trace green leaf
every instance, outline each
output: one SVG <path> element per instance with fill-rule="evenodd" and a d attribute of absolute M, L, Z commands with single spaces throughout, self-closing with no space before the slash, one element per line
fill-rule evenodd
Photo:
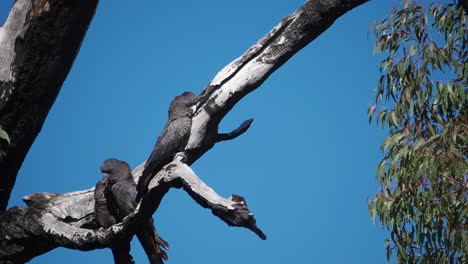
<path fill-rule="evenodd" d="M 397 118 L 395 112 L 396 111 L 392 111 L 390 114 L 390 117 L 392 122 L 395 127 L 398 127 L 398 123 Z"/>
<path fill-rule="evenodd" d="M 377 214 L 377 210 L 376 209 L 374 205 L 373 207 L 373 201 L 370 201 L 368 205 L 368 209 L 370 213 L 371 221 L 372 219 L 373 224 L 375 224 L 375 218 Z"/>
<path fill-rule="evenodd" d="M 410 56 L 414 56 L 415 52 L 416 54 L 416 49 L 413 42 L 410 43 L 410 48 L 409 52 Z"/>
<path fill-rule="evenodd" d="M 386 257 L 388 262 L 390 262 L 392 251 L 390 246 L 387 246 L 386 249 Z"/>
<path fill-rule="evenodd" d="M 10 139 L 6 131 L 4 131 L 1 127 L 0 129 L 0 138 L 7 141 L 8 143 L 9 145 L 10 143 Z"/>
<path fill-rule="evenodd" d="M 369 119 L 369 123 L 371 122 L 374 116 L 376 105 L 373 105 L 369 107 L 368 110 Z"/>
<path fill-rule="evenodd" d="M 385 159 L 381 161 L 378 166 L 377 173 L 377 177 L 382 177 L 380 176 L 384 175 L 385 168 L 386 164 L 387 161 Z"/>
<path fill-rule="evenodd" d="M 467 82 L 468 71 L 467 16 L 463 9 L 447 1 L 441 1 L 436 4 L 415 0 L 404 0 L 402 4 L 394 7 L 389 15 L 375 25 L 376 47 L 385 55 L 380 64 L 380 77 L 377 88 L 376 99 L 377 107 L 382 108 L 377 115 L 377 125 L 389 128 L 389 136 L 385 138 L 381 148 L 385 156 L 378 165 L 376 174 L 380 186 L 379 191 L 369 208 L 372 220 L 378 217 L 383 226 L 389 231 L 391 239 L 386 246 L 388 260 L 392 252 L 396 252 L 396 261 L 404 263 L 468 263 L 464 253 L 468 247 L 468 235 L 464 232 L 453 232 L 465 226 L 468 215 L 466 204 L 466 196 L 457 191 L 457 182 L 464 183 L 468 169 L 466 161 L 466 146 L 468 142 L 466 118 L 466 109 L 468 97 Z M 367 109 L 372 119 L 375 115 L 376 109 L 371 106 Z"/>
<path fill-rule="evenodd" d="M 403 3 L 402 7 L 403 5 L 403 9 L 407 9 L 408 8 L 409 0 L 404 0 Z"/>

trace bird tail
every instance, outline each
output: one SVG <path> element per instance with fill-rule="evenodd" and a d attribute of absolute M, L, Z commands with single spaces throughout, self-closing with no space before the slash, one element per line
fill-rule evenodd
<path fill-rule="evenodd" d="M 134 264 L 133 258 L 131 254 L 130 253 L 130 242 L 128 241 L 129 242 L 124 242 L 121 244 L 114 246 L 111 248 L 115 264 Z"/>
<path fill-rule="evenodd" d="M 149 171 L 151 170 L 149 168 L 145 166 L 145 168 L 137 184 L 137 188 L 136 186 L 137 192 L 136 201 L 139 202 L 144 194 L 147 192 L 148 186 L 152 178 Z"/>
<path fill-rule="evenodd" d="M 139 202 L 144 194 L 146 194 L 148 190 L 148 187 L 150 183 L 153 178 L 165 165 L 171 161 L 172 160 L 162 160 L 158 159 L 154 161 L 149 161 L 155 157 L 159 157 L 163 154 L 160 154 L 157 150 L 156 146 L 146 164 L 137 184 L 137 192 L 136 201 Z"/>
<path fill-rule="evenodd" d="M 147 223 L 140 227 L 136 233 L 137 236 L 147 255 L 150 264 L 162 264 L 165 262 L 162 260 L 167 260 L 168 258 L 167 254 L 162 248 L 169 250 L 169 244 L 157 234 L 157 232 L 153 224 L 153 222 L 150 218 Z"/>

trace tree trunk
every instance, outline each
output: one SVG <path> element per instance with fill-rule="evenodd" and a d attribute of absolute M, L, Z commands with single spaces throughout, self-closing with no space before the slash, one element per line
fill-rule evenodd
<path fill-rule="evenodd" d="M 182 188 L 200 205 L 211 209 L 213 213 L 228 224 L 234 226 L 240 226 L 250 229 L 262 239 L 266 239 L 264 233 L 257 227 L 255 219 L 248 209 L 244 199 L 236 194 L 226 199 L 221 197 L 198 178 L 189 166 L 217 143 L 223 141 L 233 139 L 247 131 L 253 120 L 247 120 L 231 133 L 218 133 L 218 126 L 222 119 L 244 96 L 260 86 L 271 74 L 301 49 L 330 27 L 337 18 L 369 0 L 309 0 L 298 10 L 285 18 L 265 36 L 238 58 L 221 70 L 209 84 L 202 91 L 194 108 L 190 138 L 184 152 L 178 153 L 172 162 L 159 171 L 152 172 L 157 175 L 152 180 L 137 209 L 121 223 L 106 229 L 96 229 L 93 217 L 93 189 L 65 194 L 34 194 L 23 198 L 28 206 L 8 209 L 0 218 L 0 261 L 25 261 L 59 246 L 82 250 L 90 250 L 109 246 L 113 240 L 132 231 L 135 224 L 153 214 L 157 209 L 161 200 L 170 188 Z M 136 181 L 139 177 L 144 163 L 133 172 Z M 37 249 L 31 249 L 31 243 L 44 245 Z M 53 81 L 40 78 L 43 84 Z M 83 34 L 89 21 L 82 28 Z M 35 73 L 41 76 L 42 70 Z M 32 115 L 28 111 L 27 118 Z M 6 125 L 6 131 L 11 133 Z M 93 15 L 90 11 L 89 18 Z M 38 65 L 28 68 L 32 69 Z"/>
<path fill-rule="evenodd" d="M 71 1 L 55 0 L 17 0 L 14 5 L 6 21 L 0 29 L 0 125 L 9 135 L 11 143 L 1 142 L 0 148 L 6 151 L 6 156 L 0 159 L 0 213 L 5 210 L 19 170 L 30 148 L 41 129 L 46 117 L 56 98 L 64 81 L 70 70 L 97 6 L 98 0 Z"/>

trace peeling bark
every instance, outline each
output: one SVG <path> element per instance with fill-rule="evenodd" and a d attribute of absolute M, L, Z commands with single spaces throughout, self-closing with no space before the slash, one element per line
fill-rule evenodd
<path fill-rule="evenodd" d="M 98 229 L 94 217 L 94 187 L 87 190 L 62 194 L 48 193 L 36 193 L 22 198 L 28 207 L 14 207 L 7 210 L 0 216 L 0 263 L 23 263 L 30 260 L 34 257 L 59 247 L 82 250 L 91 250 L 109 247 L 113 241 L 133 232 L 135 228 L 143 219 L 147 219 L 156 209 L 164 195 L 170 187 L 182 188 L 201 206 L 211 209 L 214 214 L 229 225 L 248 228 L 257 234 L 261 239 L 266 239 L 265 235 L 256 225 L 256 221 L 242 197 L 234 195 L 226 199 L 221 197 L 197 177 L 190 167 L 180 161 L 183 155 L 179 155 L 174 161 L 164 167 L 151 182 L 149 189 L 149 195 L 144 198 L 134 213 L 126 217 L 123 222 L 106 229 Z M 132 172 L 136 181 L 140 177 L 144 166 L 140 165 Z"/>
<path fill-rule="evenodd" d="M 303 48 L 331 26 L 335 20 L 347 12 L 370 0 L 319 0 L 313 1 L 309 0 L 297 11 L 286 17 L 265 36 L 250 48 L 241 56 L 223 68 L 200 94 L 198 103 L 192 121 L 191 137 L 185 151 L 188 157 L 189 165 L 214 146 L 218 138 L 218 125 L 224 117 L 243 97 L 257 88 L 277 69 Z"/>
<path fill-rule="evenodd" d="M 248 228 L 265 241 L 266 235 L 257 227 L 255 218 L 248 208 L 246 203 L 243 197 L 234 194 L 226 199 L 221 197 L 212 189 L 203 182 L 192 170 L 189 166 L 180 160 L 186 159 L 181 152 L 173 162 L 165 166 L 150 183 L 148 194 L 140 204 L 140 208 L 153 208 L 148 212 L 151 216 L 157 208 L 162 198 L 161 193 L 161 189 L 166 189 L 165 185 L 175 188 L 182 188 L 202 207 L 211 209 L 212 213 L 231 226 L 235 226 Z"/>
<path fill-rule="evenodd" d="M 96 229 L 93 217 L 93 189 L 65 194 L 34 194 L 23 198 L 28 207 L 13 207 L 0 216 L 0 262 L 23 262 L 59 246 L 82 250 L 89 250 L 106 247 L 123 234 L 131 233 L 135 224 L 153 214 L 157 209 L 164 195 L 172 188 L 182 188 L 201 206 L 211 209 L 214 214 L 229 225 L 245 227 L 251 230 L 261 238 L 266 239 L 265 234 L 257 227 L 255 219 L 241 196 L 233 195 L 226 199 L 221 197 L 213 190 L 199 179 L 189 166 L 218 142 L 234 139 L 247 131 L 253 120 L 247 120 L 231 133 L 218 133 L 218 125 L 227 113 L 247 94 L 257 88 L 276 70 L 301 49 L 330 27 L 337 18 L 369 0 L 309 0 L 298 10 L 285 18 L 272 30 L 242 55 L 220 71 L 198 96 L 194 111 L 190 139 L 183 153 L 178 153 L 172 162 L 167 165 L 155 175 L 135 212 L 125 218 L 123 222 L 106 229 Z M 133 173 L 136 182 L 140 176 L 145 164 L 141 164 Z M 44 4 L 37 7 L 39 14 L 49 7 Z M 42 245 L 38 248 L 31 248 L 32 243 Z M 0 171 L 6 170 L 1 163 Z"/>
<path fill-rule="evenodd" d="M 82 41 L 95 11 L 98 0 L 72 1 L 50 0 L 17 0 L 14 5 L 6 21 L 0 28 L 0 125 L 9 135 L 12 143 L 0 142 L 0 148 L 6 151 L 6 156 L 0 160 L 0 213 L 5 210 L 19 170 L 30 147 L 40 131 L 50 109 L 55 100 L 79 50 Z"/>

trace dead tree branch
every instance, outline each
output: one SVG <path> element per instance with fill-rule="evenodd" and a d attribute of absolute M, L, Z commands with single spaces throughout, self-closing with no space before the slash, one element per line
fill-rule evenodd
<path fill-rule="evenodd" d="M 234 194 L 230 197 L 226 199 L 221 197 L 211 188 L 204 183 L 193 171 L 187 164 L 180 162 L 185 158 L 182 153 L 171 163 L 166 166 L 151 182 L 149 186 L 149 195 L 150 199 L 146 199 L 141 204 L 140 208 L 149 208 L 154 205 L 155 200 L 150 197 L 159 197 L 156 201 L 159 206 L 160 198 L 161 188 L 157 188 L 162 184 L 182 188 L 202 207 L 211 209 L 212 213 L 231 226 L 245 227 L 257 234 L 261 239 L 266 240 L 266 235 L 257 227 L 255 218 L 248 208 L 246 203 L 243 197 Z"/>
<path fill-rule="evenodd" d="M 308 44 L 329 28 L 338 17 L 369 0 L 322 0 L 320 1 L 308 1 L 298 10 L 285 18 L 264 37 L 246 51 L 243 55 L 224 67 L 204 89 L 200 95 L 192 121 L 191 136 L 185 152 L 188 159 L 188 164 L 192 163 L 214 146 L 218 139 L 218 125 L 224 117 L 243 97 L 257 88 L 277 69 Z"/>
<path fill-rule="evenodd" d="M 263 239 L 267 239 L 265 235 L 256 225 L 256 221 L 242 197 L 234 195 L 226 199 L 222 198 L 213 190 L 198 178 L 189 166 L 181 162 L 181 155 L 156 175 L 151 182 L 149 189 L 149 195 L 145 197 L 140 205 L 134 213 L 126 217 L 123 222 L 106 229 L 97 229 L 94 219 L 94 188 L 83 191 L 62 194 L 46 193 L 37 193 L 23 198 L 28 207 L 14 207 L 9 209 L 0 216 L 0 263 L 23 263 L 39 255 L 58 247 L 82 250 L 91 250 L 108 247 L 114 240 L 122 237 L 130 232 L 134 232 L 136 225 L 150 216 L 152 210 L 147 209 L 160 204 L 162 197 L 161 190 L 168 191 L 170 187 L 182 188 L 199 204 L 205 208 L 211 209 L 214 214 L 229 225 L 243 227 L 250 229 Z M 136 180 L 140 177 L 143 166 L 139 166 L 132 172 Z"/>
<path fill-rule="evenodd" d="M 190 138 L 185 150 L 159 172 L 154 172 L 155 176 L 135 212 L 124 219 L 124 222 L 107 229 L 96 229 L 93 218 L 93 207 L 92 190 L 62 194 L 36 194 L 24 198 L 29 207 L 15 207 L 6 211 L 0 218 L 0 261 L 28 260 L 59 246 L 83 250 L 88 250 L 105 247 L 122 232 L 131 232 L 131 227 L 141 219 L 151 216 L 157 209 L 164 195 L 172 188 L 182 188 L 200 205 L 211 209 L 213 213 L 229 225 L 246 227 L 256 233 L 260 238 L 265 239 L 265 235 L 256 225 L 255 220 L 242 197 L 234 195 L 227 199 L 221 197 L 199 179 L 189 166 L 217 143 L 224 140 L 233 139 L 246 131 L 252 121 L 247 121 L 231 133 L 225 134 L 218 134 L 218 125 L 227 113 L 246 95 L 257 88 L 276 70 L 300 50 L 330 27 L 337 18 L 369 0 L 309 0 L 300 9 L 283 19 L 280 23 L 242 55 L 220 71 L 201 93 L 194 108 Z M 134 177 L 139 178 L 144 165 L 140 165 L 134 172 Z M 49 82 L 61 84 L 62 81 L 41 79 L 45 83 Z M 20 0 L 16 3 L 27 3 L 27 0 Z M 42 69 L 37 64 L 30 66 Z M 0 85 L 5 85 L 0 77 Z M 17 8 L 26 8 L 18 4 Z M 6 125 L 4 129 L 11 133 Z M 32 248 L 32 244 L 41 246 Z M 27 149 L 31 146 L 26 141 Z M 25 10 L 36 10 L 29 7 Z M 24 60 L 18 63 L 26 64 Z M 6 169 L 0 166 L 1 171 Z M 50 1 L 54 3 L 61 1 Z"/>
<path fill-rule="evenodd" d="M 0 28 L 0 125 L 9 135 L 11 143 L 0 142 L 0 148 L 6 152 L 6 156 L 0 159 L 0 213 L 5 210 L 19 170 L 30 148 L 41 129 L 46 117 L 56 98 L 64 81 L 70 70 L 95 11 L 98 0 L 71 1 L 55 0 L 17 0 L 14 5 L 6 21 Z"/>
<path fill-rule="evenodd" d="M 231 140 L 235 139 L 236 138 L 246 132 L 250 127 L 253 121 L 253 119 L 249 119 L 249 120 L 244 121 L 238 128 L 233 131 L 229 133 L 222 133 L 218 134 L 216 138 L 216 142 Z"/>

